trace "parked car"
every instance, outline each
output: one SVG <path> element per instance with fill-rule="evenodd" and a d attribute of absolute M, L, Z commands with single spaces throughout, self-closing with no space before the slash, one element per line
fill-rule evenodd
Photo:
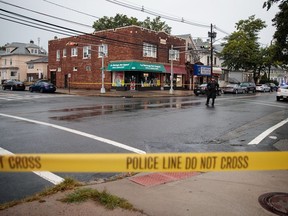
<path fill-rule="evenodd" d="M 288 99 L 288 85 L 283 85 L 285 86 L 280 86 L 277 91 L 276 100 L 279 101 L 282 99 L 285 100 L 283 99 Z"/>
<path fill-rule="evenodd" d="M 29 91 L 31 92 L 38 91 L 41 93 L 48 92 L 53 93 L 57 90 L 56 89 L 55 85 L 49 82 L 42 81 L 38 81 L 36 82 L 29 87 Z"/>
<path fill-rule="evenodd" d="M 256 87 L 256 91 L 261 92 L 270 92 L 271 91 L 270 87 L 265 84 L 257 84 Z"/>
<path fill-rule="evenodd" d="M 228 93 L 232 93 L 236 94 L 241 93 L 246 93 L 246 88 L 242 88 L 239 84 L 229 84 L 225 87 L 222 87 L 222 90 L 224 94 Z"/>
<path fill-rule="evenodd" d="M 271 92 L 276 91 L 276 93 L 278 89 L 278 85 L 277 87 L 274 83 L 264 83 L 271 88 L 270 89 Z"/>
<path fill-rule="evenodd" d="M 20 81 L 14 80 L 8 80 L 4 82 L 3 81 L 2 88 L 4 90 L 9 89 L 14 91 L 15 90 L 23 90 L 24 92 L 25 88 L 26 88 L 24 83 Z"/>
<path fill-rule="evenodd" d="M 241 82 L 240 85 L 240 87 L 244 89 L 247 93 L 251 92 L 255 93 L 256 91 L 256 87 L 255 83 L 251 82 Z"/>
<path fill-rule="evenodd" d="M 205 83 L 206 84 L 202 84 L 194 89 L 194 94 L 197 96 L 201 95 L 205 95 L 207 91 L 207 84 Z M 221 95 L 222 91 L 219 87 L 217 94 L 219 96 Z"/>

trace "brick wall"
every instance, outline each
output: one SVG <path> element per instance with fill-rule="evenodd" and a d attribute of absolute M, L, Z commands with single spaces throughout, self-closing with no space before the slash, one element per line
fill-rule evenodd
<path fill-rule="evenodd" d="M 172 46 L 177 47 L 181 46 L 184 48 L 179 48 L 179 51 L 185 51 L 185 40 L 183 39 L 168 35 L 163 32 L 157 32 L 135 26 L 119 28 L 114 30 L 100 31 L 90 35 L 84 35 L 76 37 L 69 37 L 60 39 L 56 39 L 49 41 L 48 51 L 49 55 L 48 69 L 52 71 L 56 69 L 56 86 L 63 88 L 65 85 L 65 77 L 69 73 L 72 75 L 70 80 L 72 88 L 101 89 L 101 75 L 102 59 L 98 57 L 98 47 L 95 45 L 108 44 L 108 57 L 105 57 L 104 65 L 107 67 L 110 61 L 126 61 L 133 60 L 169 64 L 169 50 Z M 157 47 L 157 58 L 145 57 L 143 55 L 143 42 L 156 45 Z M 70 41 L 78 43 L 78 57 L 71 57 L 71 47 L 65 45 Z M 90 59 L 83 59 L 83 47 L 88 45 L 91 45 L 92 50 Z M 111 87 L 111 72 L 105 71 L 105 87 L 108 91 Z M 172 62 L 175 65 L 185 65 L 185 53 L 180 53 L 180 60 Z M 60 60 L 56 62 L 56 51 L 60 49 Z M 63 57 L 63 49 L 66 48 L 67 57 Z M 86 66 L 91 66 L 91 71 L 86 71 Z M 77 71 L 73 71 L 73 67 L 77 67 Z M 166 40 L 166 44 L 162 43 Z"/>

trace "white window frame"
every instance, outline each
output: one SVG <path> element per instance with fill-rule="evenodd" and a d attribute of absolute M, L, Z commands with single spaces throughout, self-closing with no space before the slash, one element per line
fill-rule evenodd
<path fill-rule="evenodd" d="M 65 47 L 63 50 L 63 57 L 66 57 L 67 55 L 67 51 Z"/>
<path fill-rule="evenodd" d="M 78 51 L 77 47 L 72 47 L 71 50 L 71 56 L 73 57 L 78 56 Z"/>
<path fill-rule="evenodd" d="M 56 53 L 56 61 L 60 61 L 60 50 L 57 50 Z"/>
<path fill-rule="evenodd" d="M 108 55 L 108 45 L 107 44 L 103 44 L 99 46 L 98 47 L 98 58 L 101 58 L 103 53 L 104 53 L 104 56 L 107 57 Z"/>
<path fill-rule="evenodd" d="M 169 52 L 169 60 L 178 61 L 180 60 L 180 54 L 179 50 L 172 49 L 174 50 L 170 49 Z M 170 57 L 174 56 L 173 57 L 173 58 Z"/>
<path fill-rule="evenodd" d="M 86 59 L 91 58 L 91 46 L 84 46 L 83 49 L 83 59 Z"/>
<path fill-rule="evenodd" d="M 152 44 L 146 43 L 144 41 L 143 46 L 143 57 L 148 57 L 157 58 L 157 46 Z"/>
<path fill-rule="evenodd" d="M 77 72 L 78 71 L 78 67 L 76 66 L 74 66 L 73 69 L 74 72 Z"/>

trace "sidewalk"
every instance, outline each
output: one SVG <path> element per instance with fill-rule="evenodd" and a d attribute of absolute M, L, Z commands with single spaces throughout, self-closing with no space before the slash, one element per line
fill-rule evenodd
<path fill-rule="evenodd" d="M 100 93 L 100 90 L 95 90 L 75 89 L 71 89 L 57 88 L 56 93 L 68 94 L 75 95 L 96 96 L 109 97 L 113 97 L 140 98 L 162 97 L 181 96 L 193 96 L 194 94 L 192 90 L 174 90 L 173 95 L 172 93 L 171 95 L 169 90 L 146 91 L 115 91 L 117 90 L 106 91 L 106 93 Z"/>
<path fill-rule="evenodd" d="M 132 215 L 151 215 L 182 216 L 190 215 L 204 216 L 209 215 L 232 216 L 273 216 L 274 214 L 266 210 L 259 204 L 258 199 L 263 194 L 274 192 L 282 192 L 287 193 L 288 189 L 288 171 L 242 171 L 238 172 L 219 172 L 197 173 L 183 179 L 175 179 L 169 182 L 158 184 L 161 181 L 158 174 L 142 173 L 135 176 L 114 181 L 84 186 L 102 191 L 105 190 L 114 195 L 127 199 L 136 208 L 144 212 L 136 212 L 119 209 L 112 210 L 108 210 L 96 202 L 88 201 L 78 204 L 65 204 L 59 201 L 66 194 L 71 192 L 58 193 L 54 195 L 44 198 L 41 202 L 37 201 L 27 203 L 15 206 L 6 210 L 0 211 L 0 215 L 6 216 L 17 215 L 44 216 L 53 215 L 70 216 L 79 215 L 83 216 L 90 215 Z M 279 209 L 287 215 L 288 197 L 281 200 L 269 200 Z M 144 181 L 144 185 L 133 181 L 140 177 Z M 147 176 L 151 177 L 147 185 Z M 151 180 L 153 177 L 157 179 Z"/>

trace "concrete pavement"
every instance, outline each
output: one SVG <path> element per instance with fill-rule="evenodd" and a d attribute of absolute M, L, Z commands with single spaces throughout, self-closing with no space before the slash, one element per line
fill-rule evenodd
<path fill-rule="evenodd" d="M 95 202 L 89 201 L 78 204 L 64 204 L 58 200 L 64 197 L 66 193 L 71 193 L 71 191 L 59 193 L 43 198 L 40 202 L 36 201 L 18 205 L 8 209 L 0 211 L 0 215 L 6 216 L 17 215 L 45 216 L 52 215 L 65 215 L 70 216 L 79 215 L 83 216 L 88 215 L 146 215 L 189 216 L 193 215 L 202 216 L 211 215 L 232 216 L 271 216 L 275 214 L 263 208 L 258 201 L 259 197 L 264 194 L 274 192 L 288 192 L 288 171 L 240 171 L 236 172 L 219 172 L 199 173 L 183 179 L 180 179 L 164 183 L 147 186 L 132 181 L 134 177 L 149 175 L 149 173 L 142 173 L 135 176 L 113 181 L 85 186 L 91 188 L 101 191 L 105 190 L 114 195 L 127 199 L 136 208 L 143 211 L 139 212 L 129 211 L 120 209 L 108 210 Z M 283 215 L 287 215 L 288 208 L 288 196 L 282 201 Z"/>
<path fill-rule="evenodd" d="M 95 96 L 106 97 L 115 97 L 138 98 L 161 97 L 182 96 L 193 96 L 194 94 L 192 90 L 174 90 L 173 94 L 170 94 L 169 90 L 146 91 L 115 91 L 117 90 L 106 91 L 106 93 L 100 93 L 100 90 L 95 90 L 75 89 L 70 89 L 57 88 L 56 93 L 68 94 L 75 95 Z"/>

